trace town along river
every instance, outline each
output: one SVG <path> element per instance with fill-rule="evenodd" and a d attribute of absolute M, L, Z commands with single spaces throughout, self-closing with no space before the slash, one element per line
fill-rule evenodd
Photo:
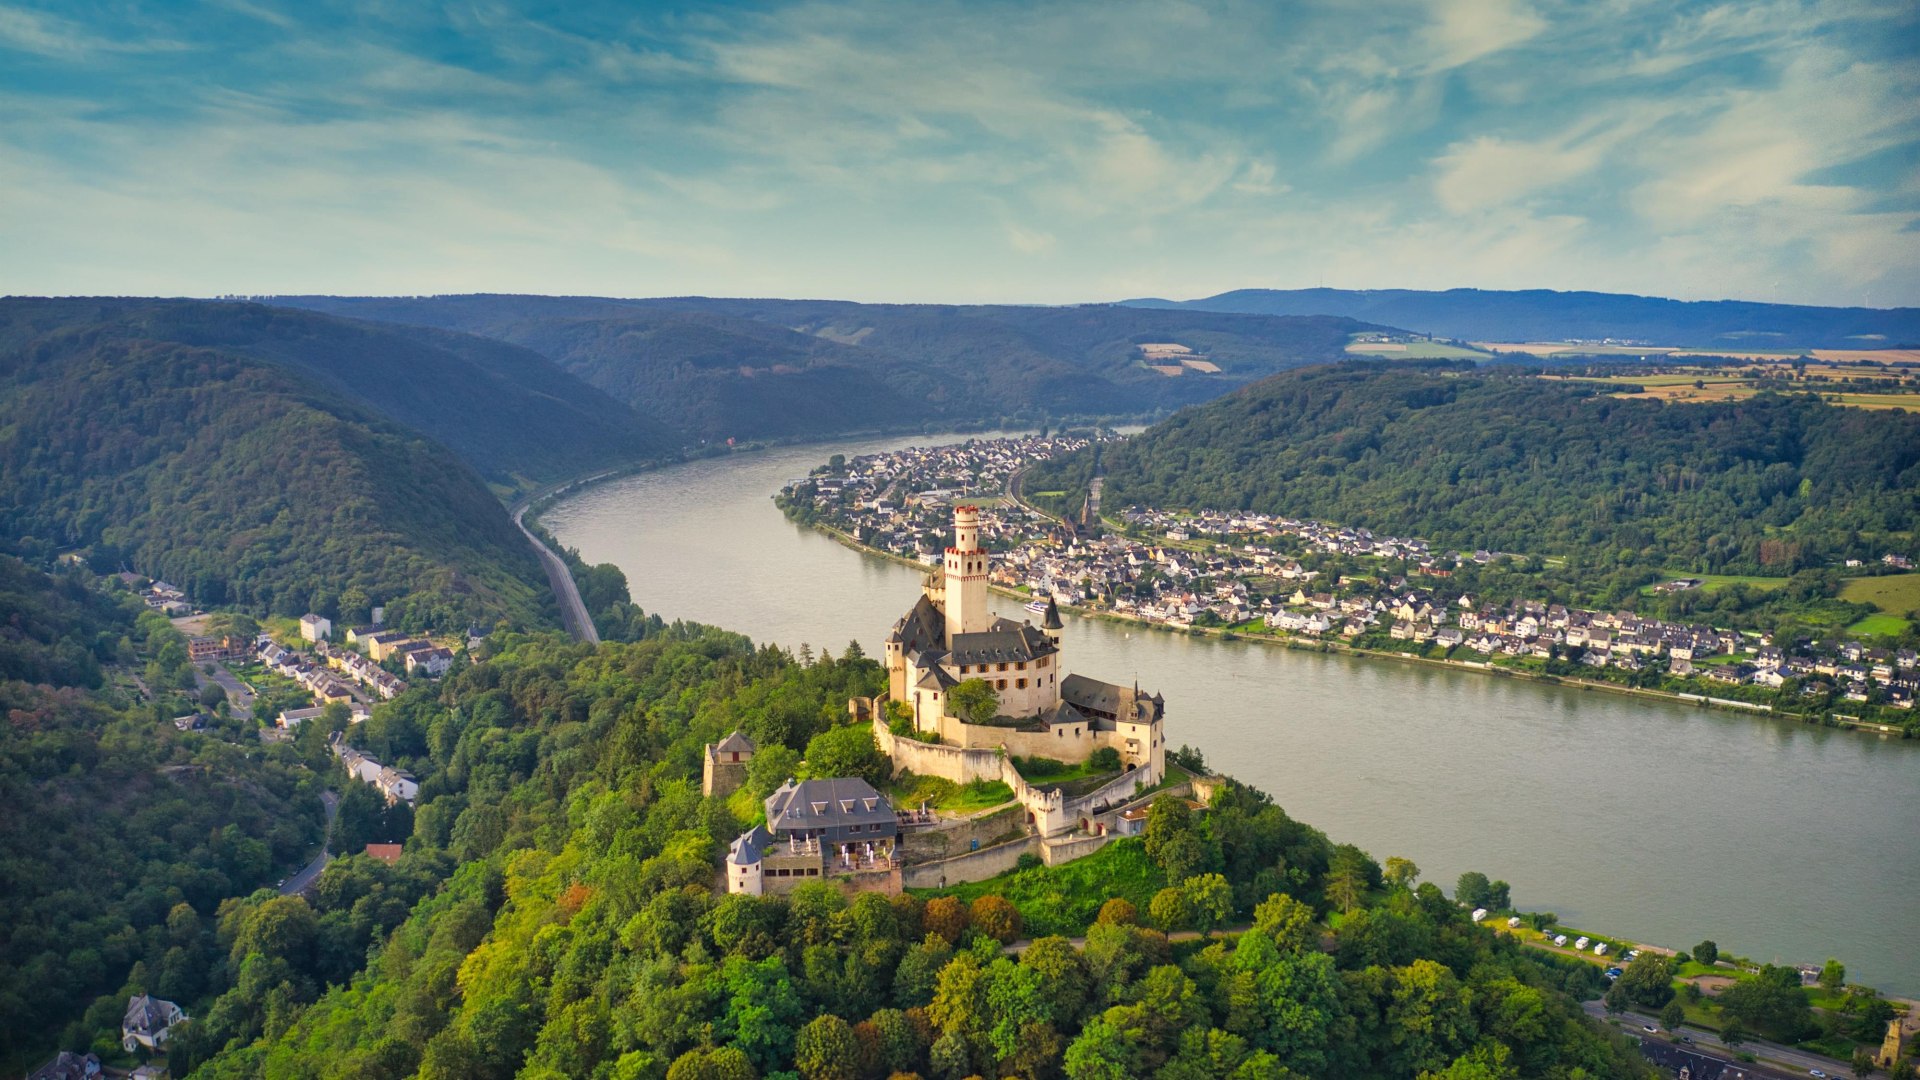
<path fill-rule="evenodd" d="M 1169 741 L 1200 747 L 1211 766 L 1267 791 L 1293 815 L 1376 856 L 1405 855 L 1446 890 L 1468 868 L 1507 880 L 1523 909 L 1556 911 L 1567 925 L 1683 949 L 1707 937 L 1754 960 L 1817 963 L 1837 955 L 1855 979 L 1897 994 L 1920 996 L 1920 744 L 1516 679 L 1201 637 L 1070 615 L 1064 644 L 1068 669 L 1165 693 Z M 829 458 L 952 439 L 920 437 L 826 443 L 695 462 L 594 486 L 543 513 L 544 524 L 590 562 L 613 562 L 627 573 L 634 600 L 651 613 L 714 624 L 797 650 L 802 643 L 839 653 L 851 639 L 877 657 L 884 634 L 915 597 L 920 571 L 862 554 L 785 519 L 769 497 Z M 1027 618 L 1017 601 L 996 596 L 999 614 Z"/>

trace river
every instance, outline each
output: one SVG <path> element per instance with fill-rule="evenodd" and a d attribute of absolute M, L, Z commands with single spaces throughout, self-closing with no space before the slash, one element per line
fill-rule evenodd
<path fill-rule="evenodd" d="M 1467 868 L 1509 881 L 1523 909 L 1556 911 L 1565 924 L 1681 949 L 1709 937 L 1728 950 L 1760 961 L 1817 962 L 1838 955 L 1854 979 L 1900 995 L 1920 994 L 1920 743 L 1458 671 L 1201 638 L 1070 615 L 1064 644 L 1067 669 L 1164 692 L 1170 742 L 1200 747 L 1211 766 L 1267 791 L 1293 815 L 1379 857 L 1407 856 L 1445 890 Z M 793 648 L 842 650 L 851 639 L 877 657 L 885 633 L 916 596 L 917 570 L 860 554 L 783 518 L 769 496 L 827 459 L 944 440 L 924 436 L 823 443 L 689 463 L 593 486 L 545 511 L 543 523 L 590 562 L 612 562 L 626 571 L 635 603 L 664 617 L 700 620 Z M 1028 617 L 1013 600 L 995 597 L 1000 614 Z"/>

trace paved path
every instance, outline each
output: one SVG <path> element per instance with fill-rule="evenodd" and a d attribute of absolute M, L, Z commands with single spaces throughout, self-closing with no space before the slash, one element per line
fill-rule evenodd
<path fill-rule="evenodd" d="M 321 850 L 308 865 L 284 883 L 278 891 L 283 895 L 292 895 L 303 892 L 312 885 L 331 858 L 327 840 L 323 839 Z M 326 833 L 330 837 L 331 827 L 337 813 L 339 798 L 337 794 L 329 790 L 321 793 L 325 814 Z"/>
<path fill-rule="evenodd" d="M 1851 1063 L 1793 1048 L 1760 1040 L 1747 1040 L 1742 1042 L 1738 1051 L 1722 1042 L 1716 1033 L 1697 1027 L 1683 1025 L 1678 1034 L 1692 1038 L 1694 1049 L 1727 1056 L 1740 1052 L 1751 1053 L 1763 1063 L 1788 1068 L 1791 1075 L 1804 1076 L 1812 1069 L 1818 1068 L 1835 1077 L 1851 1076 Z M 1670 1036 L 1646 1033 L 1641 1029 L 1648 1025 L 1657 1026 L 1657 1019 L 1630 1010 L 1617 1016 L 1624 1030 L 1647 1039 L 1665 1039 Z M 1609 1018 L 1601 1001 L 1582 1002 L 1582 1007 L 1589 1015 L 1603 1021 Z M 1750 1076 L 1774 1075 L 1763 1071 L 1756 1071 L 1749 1067 Z"/>
<path fill-rule="evenodd" d="M 514 506 L 511 512 L 514 523 L 533 546 L 547 574 L 551 586 L 559 602 L 564 627 L 575 639 L 597 644 L 600 640 L 597 630 L 586 610 L 570 572 L 563 560 L 525 526 L 524 519 L 530 504 L 524 500 Z"/>

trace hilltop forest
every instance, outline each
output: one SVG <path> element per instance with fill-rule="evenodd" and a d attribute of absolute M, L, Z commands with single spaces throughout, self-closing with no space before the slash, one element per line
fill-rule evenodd
<path fill-rule="evenodd" d="M 1351 333 L 1370 327 L 1347 318 L 1291 318 L 1094 305 L 1063 307 L 884 305 L 829 301 L 685 297 L 654 299 L 470 295 L 423 298 L 275 297 L 270 302 L 358 318 L 460 331 L 525 346 L 639 410 L 705 440 L 791 438 L 873 430 L 942 430 L 957 425 L 1147 414 L 1209 399 L 1277 370 L 1340 358 Z M 1185 344 L 1217 371 L 1190 367 L 1171 377 L 1143 362 L 1142 343 Z"/>
<path fill-rule="evenodd" d="M 533 554 L 479 474 L 448 448 L 357 403 L 297 366 L 249 354 L 265 347 L 196 343 L 247 336 L 246 323 L 264 318 L 278 327 L 255 338 L 282 334 L 310 352 L 358 358 L 362 331 L 337 319 L 232 304 L 161 305 L 102 314 L 84 302 L 0 302 L 0 548 L 40 562 L 79 549 L 101 573 L 126 569 L 174 581 L 198 604 L 294 616 L 310 610 L 361 620 L 372 603 L 385 604 L 390 622 L 405 629 L 547 622 L 552 602 Z M 570 458 L 534 457 L 508 467 L 543 473 L 597 452 L 589 448 Z M 501 463 L 512 459 L 513 426 L 476 430 L 492 437 Z M 489 425 L 503 418 L 483 412 L 473 423 Z M 399 365 L 405 356 L 394 352 L 380 362 Z M 565 428 L 548 441 L 566 446 Z"/>
<path fill-rule="evenodd" d="M 995 898 L 844 896 L 829 887 L 801 887 L 789 898 L 716 895 L 714 864 L 743 823 L 731 802 L 699 795 L 699 747 L 739 727 L 780 767 L 749 777 L 756 795 L 845 735 L 843 700 L 882 686 L 881 668 L 856 650 L 807 662 L 717 630 L 675 623 L 632 643 L 588 647 L 547 635 L 503 635 L 498 653 L 451 676 L 438 695 L 410 690 L 348 736 L 422 776 L 420 808 L 404 856 L 391 868 L 357 856 L 329 865 L 311 901 L 258 895 L 226 908 L 217 933 L 226 970 L 239 970 L 172 1050 L 174 1069 L 201 1077 L 803 1077 L 807 1080 L 1008 1075 L 1091 1078 L 1632 1077 L 1648 1075 L 1631 1050 L 1584 1020 L 1572 997 L 1599 992 L 1590 966 L 1555 962 L 1474 925 L 1436 889 L 1294 821 L 1258 792 L 1232 785 L 1200 816 L 1176 799 L 1157 805 L 1147 837 L 1102 852 L 1153 889 L 1194 897 L 1217 924 L 1247 920 L 1252 930 L 1210 942 L 1173 943 L 1128 901 L 1089 906 L 1084 945 L 1048 936 L 1013 956 L 1003 946 L 1021 936 L 1019 908 Z"/>
<path fill-rule="evenodd" d="M 1256 510 L 1424 538 L 1445 549 L 1574 556 L 1590 567 L 1642 566 L 1715 573 L 1779 575 L 1902 549 L 1920 514 L 1920 415 L 1832 407 L 1810 396 L 1763 395 L 1737 402 L 1673 404 L 1610 397 L 1598 388 L 1533 378 L 1524 373 L 1430 365 L 1352 364 L 1288 372 L 1180 414 L 1126 442 L 1104 448 L 1105 505 Z M 1030 490 L 1083 487 L 1090 456 L 1043 463 L 1028 480 Z"/>

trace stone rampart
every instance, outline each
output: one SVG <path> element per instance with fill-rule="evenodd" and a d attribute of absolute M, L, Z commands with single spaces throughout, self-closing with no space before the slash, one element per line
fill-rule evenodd
<path fill-rule="evenodd" d="M 1035 837 L 1023 838 L 943 860 L 907 866 L 902 869 L 902 883 L 909 888 L 934 888 L 984 880 L 1014 869 L 1022 856 L 1037 850 L 1040 841 Z"/>

